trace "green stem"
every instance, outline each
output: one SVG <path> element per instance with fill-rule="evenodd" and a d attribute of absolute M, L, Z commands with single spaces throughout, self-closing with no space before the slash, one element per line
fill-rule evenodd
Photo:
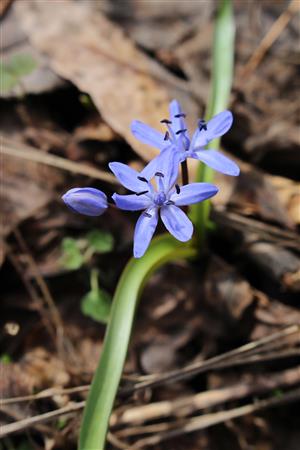
<path fill-rule="evenodd" d="M 110 320 L 107 328 L 99 365 L 95 374 L 85 409 L 82 424 L 79 445 L 79 450 L 103 450 L 105 446 L 106 435 L 109 419 L 119 384 L 125 360 L 138 299 L 144 284 L 153 271 L 166 262 L 172 260 L 196 256 L 196 250 L 189 245 L 180 243 L 167 234 L 154 239 L 145 255 L 140 259 L 131 259 L 127 265 L 120 279 L 114 296 Z"/>
<path fill-rule="evenodd" d="M 231 0 L 220 0 L 215 24 L 213 48 L 212 81 L 211 91 L 206 114 L 206 120 L 208 120 L 213 116 L 227 108 L 232 84 L 234 61 L 234 40 L 235 30 L 232 4 Z M 191 211 L 191 216 L 198 232 L 200 240 L 200 244 L 204 242 L 209 218 L 211 203 L 207 200 L 198 204 L 194 205 Z M 203 163 L 199 165 L 196 181 L 212 183 L 214 171 Z M 210 142 L 208 148 L 218 149 L 219 145 L 220 139 L 216 139 Z"/>

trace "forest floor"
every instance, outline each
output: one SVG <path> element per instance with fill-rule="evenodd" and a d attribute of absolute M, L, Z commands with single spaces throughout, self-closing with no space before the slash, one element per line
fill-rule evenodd
<path fill-rule="evenodd" d="M 60 195 L 73 186 L 92 186 L 108 193 L 123 192 L 106 165 L 111 161 L 121 161 L 139 169 L 154 156 L 155 150 L 137 142 L 130 132 L 130 122 L 135 118 L 156 127 L 167 114 L 168 101 L 176 97 L 181 103 L 191 129 L 204 114 L 210 86 L 211 54 L 215 3 L 211 1 L 114 2 L 62 1 L 57 4 L 30 0 L 2 2 L 2 53 L 4 64 L 13 64 L 18 82 L 10 81 L 2 93 L 0 122 L 3 171 L 0 208 L 3 219 L 1 332 L 1 450 L 75 450 L 83 404 L 101 351 L 107 311 L 119 277 L 132 252 L 132 235 L 138 214 L 112 209 L 97 219 L 72 214 L 64 205 Z M 215 182 L 221 189 L 213 201 L 212 220 L 215 225 L 197 263 L 180 262 L 166 265 L 155 273 L 145 287 L 139 305 L 123 377 L 111 422 L 108 440 L 110 449 L 199 450 L 298 450 L 300 445 L 300 293 L 300 192 L 298 180 L 300 171 L 299 108 L 297 77 L 299 73 L 299 1 L 235 1 L 236 43 L 234 83 L 229 108 L 234 113 L 234 125 L 222 141 L 222 149 L 241 166 L 241 175 L 235 178 L 216 174 Z"/>

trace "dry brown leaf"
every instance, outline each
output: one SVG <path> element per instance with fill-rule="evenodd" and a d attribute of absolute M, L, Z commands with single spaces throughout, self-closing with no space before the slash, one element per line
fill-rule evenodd
<path fill-rule="evenodd" d="M 60 1 L 57 8 L 53 8 L 51 2 L 30 1 L 18 2 L 16 6 L 18 16 L 33 45 L 48 56 L 51 67 L 61 76 L 71 81 L 82 91 L 89 93 L 95 104 L 106 122 L 118 133 L 128 141 L 141 157 L 147 160 L 151 159 L 158 151 L 139 143 L 131 133 L 130 128 L 131 121 L 137 118 L 157 128 L 161 119 L 168 115 L 167 107 L 169 100 L 168 92 L 160 80 L 167 74 L 160 66 L 136 48 L 132 41 L 124 35 L 123 31 L 94 9 L 89 2 L 76 3 L 64 1 Z M 176 83 L 173 76 L 169 75 L 170 81 Z"/>
<path fill-rule="evenodd" d="M 0 206 L 1 215 L 3 218 L 3 225 L 2 232 L 5 236 L 16 226 L 22 221 L 30 217 L 37 211 L 48 203 L 53 197 L 53 189 L 59 184 L 63 183 L 63 174 L 56 169 L 33 162 L 24 160 L 6 155 L 2 155 L 2 168 L 3 174 Z"/>

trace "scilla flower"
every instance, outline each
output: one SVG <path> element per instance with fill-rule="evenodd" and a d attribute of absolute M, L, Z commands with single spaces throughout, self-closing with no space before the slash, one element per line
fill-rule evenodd
<path fill-rule="evenodd" d="M 137 258 L 143 256 L 148 247 L 157 226 L 159 215 L 168 231 L 177 239 L 184 242 L 191 238 L 193 231 L 193 226 L 191 221 L 183 211 L 178 207 L 200 202 L 213 196 L 218 192 L 218 188 L 212 184 L 204 183 L 192 183 L 180 187 L 176 183 L 178 172 L 179 154 L 171 148 L 166 149 L 165 157 L 160 159 L 155 175 L 156 189 L 151 183 L 149 179 L 145 178 L 145 173 L 147 173 L 147 165 L 141 174 L 124 164 L 116 162 L 110 163 L 109 167 L 121 183 L 135 194 L 124 195 L 114 194 L 112 198 L 119 209 L 134 211 L 144 210 L 137 221 L 134 234 L 134 256 Z"/>
<path fill-rule="evenodd" d="M 72 210 L 78 213 L 90 216 L 99 216 L 104 213 L 108 206 L 107 202 L 107 198 L 105 194 L 101 191 L 94 188 L 88 187 L 86 188 L 75 188 L 71 189 L 64 194 L 62 198 L 66 205 Z"/>
<path fill-rule="evenodd" d="M 238 176 L 240 171 L 238 165 L 233 161 L 221 153 L 215 150 L 205 150 L 205 146 L 214 139 L 224 135 L 232 127 L 233 117 L 231 111 L 224 111 L 218 114 L 206 123 L 204 120 L 199 120 L 197 129 L 191 138 L 190 138 L 185 121 L 185 115 L 182 111 L 178 101 L 174 100 L 169 104 L 170 114 L 170 120 L 166 119 L 160 121 L 168 127 L 165 135 L 155 130 L 149 126 L 137 120 L 133 121 L 131 127 L 132 132 L 137 139 L 144 143 L 157 148 L 161 151 L 161 156 L 164 156 L 164 151 L 171 146 L 180 154 L 180 163 L 189 158 L 193 158 L 201 161 L 215 170 L 227 175 Z M 157 163 L 160 157 L 156 157 L 152 162 L 148 169 L 148 174 L 155 172 Z"/>

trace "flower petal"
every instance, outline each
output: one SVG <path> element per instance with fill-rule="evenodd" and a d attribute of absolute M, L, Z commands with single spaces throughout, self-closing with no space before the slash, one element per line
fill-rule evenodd
<path fill-rule="evenodd" d="M 183 206 L 192 204 L 200 202 L 209 198 L 213 196 L 218 192 L 218 188 L 214 185 L 209 183 L 191 183 L 180 187 L 180 193 L 178 194 L 175 192 L 171 195 L 170 200 L 174 202 L 178 206 Z"/>
<path fill-rule="evenodd" d="M 224 174 L 234 176 L 238 176 L 240 172 L 239 166 L 235 162 L 224 155 L 222 153 L 215 150 L 200 150 L 192 152 L 191 157 L 199 160 L 215 170 Z"/>
<path fill-rule="evenodd" d="M 163 134 L 149 126 L 137 120 L 134 120 L 131 125 L 131 130 L 133 135 L 140 141 L 151 146 L 155 147 L 161 150 L 161 149 L 165 147 L 166 143 L 164 139 L 164 134 Z"/>
<path fill-rule="evenodd" d="M 156 172 L 163 174 L 162 180 L 161 180 L 164 188 L 164 192 L 167 194 L 172 187 L 175 183 L 178 176 L 180 156 L 180 152 L 174 147 L 170 146 L 161 153 L 157 162 L 156 168 Z"/>
<path fill-rule="evenodd" d="M 202 129 L 201 132 L 198 128 L 193 136 L 190 148 L 194 150 L 204 147 L 212 140 L 223 135 L 231 128 L 233 120 L 233 114 L 229 111 L 223 111 L 215 116 L 210 120 L 206 124 L 208 130 Z"/>
<path fill-rule="evenodd" d="M 168 205 L 162 207 L 160 211 L 162 221 L 169 232 L 177 239 L 184 242 L 189 240 L 192 236 L 193 232 L 193 224 L 187 216 L 181 209 L 176 206 L 172 205 Z"/>
<path fill-rule="evenodd" d="M 139 196 L 135 194 L 125 195 L 120 195 L 115 193 L 112 197 L 116 205 L 119 209 L 126 210 L 135 211 L 144 209 L 148 208 L 151 204 L 151 200 L 148 196 L 144 195 Z"/>
<path fill-rule="evenodd" d="M 127 165 L 122 163 L 116 162 L 112 162 L 108 164 L 110 169 L 111 170 L 123 186 L 132 191 L 137 192 L 141 192 L 145 187 L 145 183 L 138 179 L 139 173 Z"/>
<path fill-rule="evenodd" d="M 136 224 L 134 235 L 134 257 L 139 258 L 143 256 L 149 245 L 156 228 L 158 220 L 158 212 L 156 207 L 152 207 L 147 209 L 146 211 L 141 214 Z"/>
<path fill-rule="evenodd" d="M 183 113 L 180 103 L 176 100 L 174 100 L 169 104 L 170 118 L 172 122 L 172 125 L 171 125 L 174 132 L 175 133 L 179 130 L 187 128 L 183 115 L 182 117 L 174 117 Z"/>
<path fill-rule="evenodd" d="M 68 207 L 72 210 L 78 213 L 90 216 L 99 216 L 104 213 L 108 206 L 107 203 L 107 198 L 105 194 L 101 191 L 97 189 L 93 188 L 73 188 L 66 192 L 62 197 L 63 200 Z"/>

